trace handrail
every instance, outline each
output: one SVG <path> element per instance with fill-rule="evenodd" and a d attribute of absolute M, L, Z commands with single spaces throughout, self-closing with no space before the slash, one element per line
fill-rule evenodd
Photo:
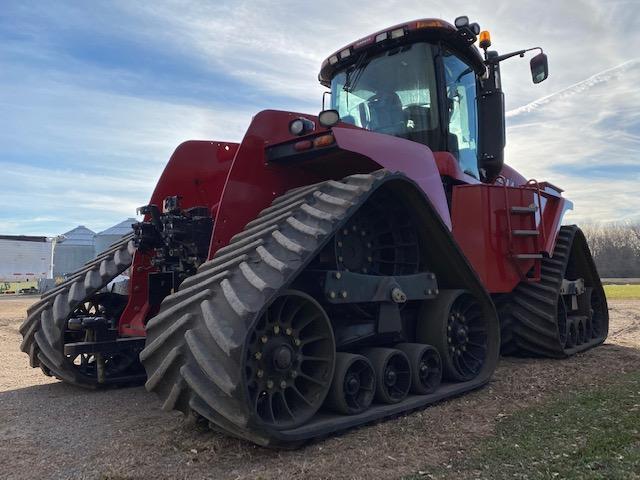
<path fill-rule="evenodd" d="M 502 180 L 502 185 L 504 194 L 505 206 L 505 211 L 507 220 L 508 242 L 508 248 L 509 254 L 513 254 L 513 238 L 512 233 L 511 214 L 507 186 L 507 182 L 505 176 L 500 175 L 496 178 L 495 182 L 497 185 L 497 180 L 500 179 Z"/>
<path fill-rule="evenodd" d="M 539 184 L 536 179 L 531 179 L 527 181 L 526 186 L 531 185 L 535 186 L 536 190 L 538 203 L 538 207 L 540 214 L 540 227 L 542 239 L 542 245 L 546 245 L 547 238 L 545 230 L 543 213 L 541 199 L 541 192 Z"/>

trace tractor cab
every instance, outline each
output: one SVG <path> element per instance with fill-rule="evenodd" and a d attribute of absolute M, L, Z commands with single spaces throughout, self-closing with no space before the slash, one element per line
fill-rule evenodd
<path fill-rule="evenodd" d="M 359 40 L 335 53 L 324 62 L 319 77 L 320 82 L 331 90 L 331 108 L 339 113 L 341 121 L 372 131 L 396 136 L 427 145 L 432 151 L 449 152 L 455 157 L 461 171 L 479 180 L 492 181 L 501 172 L 504 143 L 504 102 L 500 84 L 499 61 L 524 52 L 516 52 L 499 57 L 496 52 L 487 52 L 490 42 L 487 31 L 481 33 L 478 24 L 469 24 L 467 17 L 459 17 L 453 25 L 438 19 L 426 19 L 399 25 Z M 546 56 L 545 64 L 538 69 L 533 81 L 546 79 Z M 474 44 L 480 34 L 480 47 L 486 51 L 484 57 Z"/>

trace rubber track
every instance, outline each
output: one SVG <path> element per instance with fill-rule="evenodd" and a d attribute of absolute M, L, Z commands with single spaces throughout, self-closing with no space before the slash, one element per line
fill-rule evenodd
<path fill-rule="evenodd" d="M 87 263 L 64 282 L 42 295 L 41 299 L 27 310 L 27 318 L 21 326 L 19 330 L 23 337 L 20 349 L 29 355 L 30 365 L 35 368 L 40 367 L 48 375 L 52 375 L 63 381 L 76 385 L 89 388 L 95 388 L 100 386 L 95 379 L 79 374 L 64 355 L 64 332 L 68 316 L 80 304 L 101 289 L 131 265 L 134 250 L 133 241 L 133 234 L 129 234 L 113 244 L 95 259 Z"/>
<path fill-rule="evenodd" d="M 340 181 L 327 181 L 295 189 L 274 200 L 271 206 L 265 209 L 210 260 L 200 267 L 197 274 L 185 280 L 178 291 L 165 299 L 158 314 L 148 322 L 146 346 L 140 357 L 149 377 L 145 388 L 158 394 L 166 411 L 176 409 L 187 415 L 197 414 L 208 419 L 212 428 L 266 446 L 293 446 L 293 442 L 304 441 L 319 434 L 311 428 L 300 427 L 296 432 L 280 432 L 268 429 L 252 416 L 242 375 L 245 342 L 249 331 L 263 310 L 291 282 L 331 236 L 384 181 L 395 174 L 381 170 L 370 174 L 352 175 Z M 324 434 L 345 428 L 330 420 L 330 427 L 324 428 Z M 463 386 L 466 390 L 477 387 L 488 380 L 488 376 L 476 384 Z M 367 423 L 353 416 L 348 418 L 353 424 Z M 398 406 L 394 414 L 403 413 L 407 408 Z M 388 416 L 371 410 L 376 418 Z M 438 400 L 453 393 L 440 393 Z M 456 386 L 458 395 L 463 390 L 462 386 Z M 422 405 L 414 401 L 413 409 Z"/>
<path fill-rule="evenodd" d="M 344 182 L 327 181 L 293 190 L 278 198 L 242 231 L 233 237 L 229 245 L 219 250 L 214 258 L 200 267 L 197 274 L 185 280 L 178 291 L 165 299 L 158 314 L 147 323 L 147 343 L 140 356 L 148 375 L 146 387 L 160 396 L 165 410 L 177 409 L 188 415 L 193 411 L 208 419 L 216 429 L 266 446 L 270 439 L 248 428 L 249 417 L 241 379 L 242 355 L 245 338 L 257 314 L 303 265 L 308 258 L 316 253 L 322 241 L 337 228 L 336 224 L 349 215 L 359 196 L 369 191 L 376 179 L 375 175 L 353 175 Z"/>
<path fill-rule="evenodd" d="M 567 268 L 572 248 L 577 239 L 576 234 L 580 232 L 580 242 L 585 240 L 577 225 L 560 227 L 552 258 L 543 258 L 541 269 L 541 281 L 536 283 L 522 282 L 515 289 L 510 299 L 510 304 L 501 317 L 502 341 L 501 351 L 503 355 L 536 356 L 563 358 L 599 345 L 604 341 L 607 335 L 606 328 L 603 335 L 590 341 L 574 347 L 566 348 L 561 344 L 557 320 L 557 304 L 563 279 Z M 592 273 L 598 281 L 597 287 L 601 288 L 596 270 Z M 588 249 L 585 244 L 585 251 L 590 255 Z M 608 326 L 608 312 L 606 322 Z"/>

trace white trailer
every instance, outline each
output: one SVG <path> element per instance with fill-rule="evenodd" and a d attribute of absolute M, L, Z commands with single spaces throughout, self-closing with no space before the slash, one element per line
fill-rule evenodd
<path fill-rule="evenodd" d="M 46 237 L 34 236 L 20 236 L 0 235 L 0 282 L 16 282 L 29 281 L 47 278 L 50 277 L 52 248 L 51 243 Z"/>

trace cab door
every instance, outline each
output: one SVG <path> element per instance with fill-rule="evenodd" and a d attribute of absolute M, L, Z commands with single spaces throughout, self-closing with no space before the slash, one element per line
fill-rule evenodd
<path fill-rule="evenodd" d="M 442 92 L 443 111 L 444 123 L 447 127 L 447 150 L 458 160 L 461 170 L 467 174 L 479 179 L 477 143 L 478 145 L 477 124 L 478 120 L 477 109 L 477 89 L 475 73 L 471 67 L 448 49 L 443 48 L 440 55 L 441 81 L 444 85 Z"/>

